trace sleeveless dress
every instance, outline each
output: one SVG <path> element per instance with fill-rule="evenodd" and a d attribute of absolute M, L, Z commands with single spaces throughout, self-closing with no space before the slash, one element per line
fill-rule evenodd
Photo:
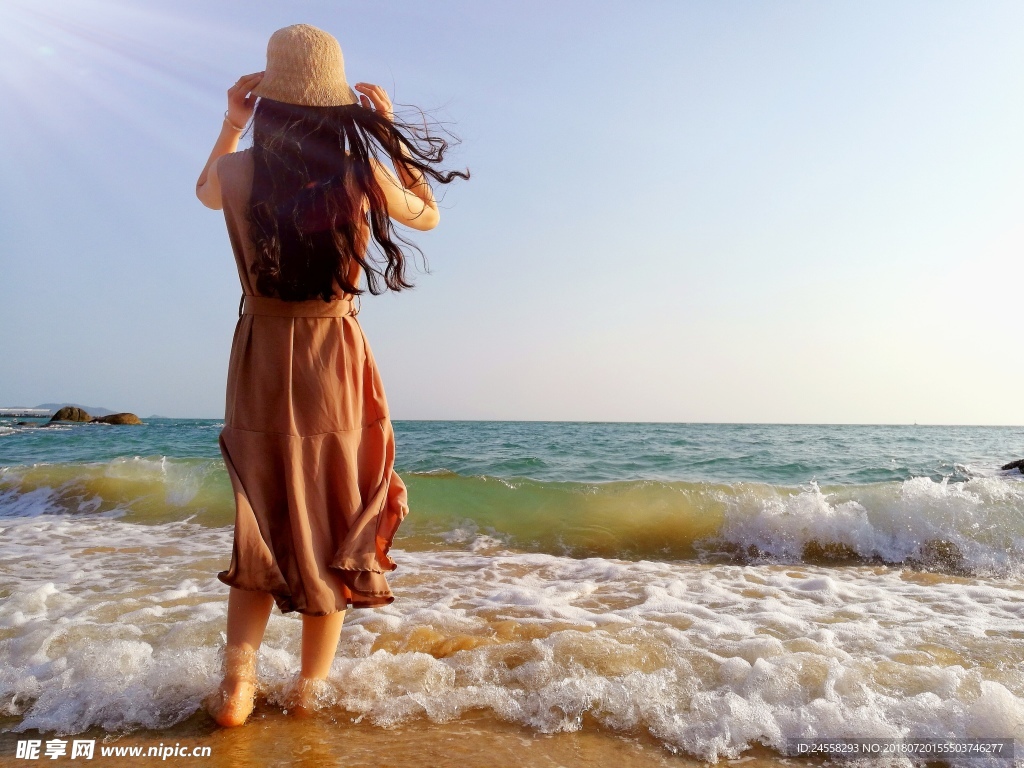
<path fill-rule="evenodd" d="M 406 487 L 394 469 L 395 441 L 384 391 L 372 351 L 354 314 L 318 317 L 315 306 L 330 306 L 321 300 L 293 303 L 259 295 L 249 268 L 255 257 L 246 218 L 253 173 L 251 149 L 223 156 L 217 161 L 225 220 L 246 304 L 256 307 L 239 316 L 234 332 L 228 366 L 224 425 L 218 441 L 233 488 L 236 510 L 230 568 L 217 574 L 219 580 L 233 587 L 271 593 L 280 611 L 322 616 L 352 607 L 380 606 L 395 600 L 384 574 L 397 568 L 388 554 L 397 529 L 408 512 Z"/>

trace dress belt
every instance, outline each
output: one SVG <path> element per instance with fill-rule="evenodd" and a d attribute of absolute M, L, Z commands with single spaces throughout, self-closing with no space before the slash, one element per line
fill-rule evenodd
<path fill-rule="evenodd" d="M 244 314 L 284 317 L 330 317 L 355 316 L 359 311 L 350 298 L 338 299 L 326 302 L 321 299 L 298 301 L 289 301 L 276 298 L 243 294 L 239 306 L 239 319 Z"/>

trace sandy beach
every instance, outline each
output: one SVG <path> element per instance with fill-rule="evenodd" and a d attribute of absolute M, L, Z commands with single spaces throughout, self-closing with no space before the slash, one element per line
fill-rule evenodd
<path fill-rule="evenodd" d="M 419 719 L 389 729 L 355 722 L 343 713 L 322 713 L 307 721 L 299 721 L 261 703 L 250 721 L 243 729 L 220 730 L 201 714 L 163 731 L 140 731 L 117 738 L 94 728 L 74 738 L 96 739 L 96 758 L 89 764 L 130 766 L 152 764 L 155 758 L 99 757 L 101 746 L 123 748 L 179 745 L 184 748 L 211 747 L 209 758 L 173 757 L 166 762 L 173 765 L 200 764 L 214 768 L 322 768 L 329 765 L 351 768 L 427 768 L 456 765 L 472 768 L 507 766 L 594 768 L 611 765 L 627 765 L 631 768 L 697 768 L 707 763 L 682 755 L 674 755 L 646 733 L 607 734 L 591 725 L 576 733 L 538 734 L 525 727 L 500 721 L 484 713 L 467 714 L 455 722 L 439 723 Z M 822 765 L 823 761 L 780 757 L 771 750 L 754 747 L 737 760 L 721 760 L 721 765 L 767 768 Z M 0 755 L 14 755 L 16 737 L 5 732 L 0 735 Z M 47 738 L 45 734 L 25 733 L 16 738 Z M 3 757 L 0 764 L 27 764 Z"/>

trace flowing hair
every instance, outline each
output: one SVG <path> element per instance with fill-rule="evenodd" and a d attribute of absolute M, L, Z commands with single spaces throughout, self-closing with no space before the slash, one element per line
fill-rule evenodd
<path fill-rule="evenodd" d="M 421 251 L 395 231 L 388 213 L 386 198 L 375 177 L 372 161 L 380 162 L 381 154 L 413 170 L 442 184 L 469 177 L 469 171 L 445 171 L 438 169 L 450 144 L 442 137 L 431 134 L 426 127 L 388 120 L 373 110 L 357 104 L 333 107 L 300 106 L 261 98 L 255 109 L 253 124 L 254 173 L 248 217 L 256 258 L 251 268 L 260 294 L 295 301 L 319 298 L 329 302 L 336 296 L 334 282 L 348 295 L 364 293 L 348 279 L 353 260 L 363 268 L 371 295 L 414 287 L 405 276 L 407 256 L 402 245 Z M 370 204 L 368 213 L 371 236 L 384 259 L 371 257 L 365 235 L 364 199 Z"/>

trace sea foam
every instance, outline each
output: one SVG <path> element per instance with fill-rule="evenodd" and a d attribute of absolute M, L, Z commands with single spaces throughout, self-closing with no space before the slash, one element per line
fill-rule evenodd
<path fill-rule="evenodd" d="M 392 551 L 400 569 L 388 576 L 398 600 L 380 609 L 350 611 L 323 705 L 333 716 L 391 726 L 423 717 L 441 723 L 481 708 L 542 733 L 594 728 L 625 734 L 649 733 L 669 750 L 709 760 L 737 757 L 756 742 L 784 751 L 788 737 L 1012 737 L 1024 742 L 1023 588 L 1015 580 L 947 575 L 884 566 L 748 565 L 568 557 L 497 549 L 486 554 L 460 550 Z M 230 556 L 230 531 L 183 522 L 144 525 L 95 516 L 53 515 L 6 519 L 0 546 L 0 587 L 9 596 L 0 607 L 0 697 L 5 715 L 21 718 L 15 729 L 71 735 L 96 725 L 111 731 L 166 727 L 190 716 L 217 683 L 217 651 L 223 641 L 227 588 L 214 577 Z M 299 620 L 274 610 L 261 651 L 260 673 L 267 687 L 267 706 L 281 706 L 299 664 Z"/>

